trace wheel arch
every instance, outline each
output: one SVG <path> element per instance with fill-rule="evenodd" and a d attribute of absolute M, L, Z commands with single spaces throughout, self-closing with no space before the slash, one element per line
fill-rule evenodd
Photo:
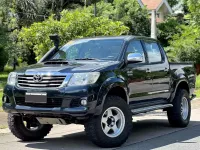
<path fill-rule="evenodd" d="M 126 101 L 127 104 L 129 104 L 129 97 L 128 95 L 129 91 L 127 86 L 123 79 L 119 78 L 111 78 L 107 80 L 102 84 L 102 85 L 99 92 L 98 96 L 97 101 L 96 113 L 95 114 L 99 115 L 101 112 L 103 108 L 103 106 L 106 100 L 106 97 L 109 95 L 113 95 L 121 97 L 122 99 Z"/>
<path fill-rule="evenodd" d="M 190 95 L 190 90 L 189 85 L 187 80 L 180 80 L 177 84 L 175 90 L 172 95 L 171 99 L 171 103 L 172 102 L 175 96 L 179 89 L 185 89 Z"/>
<path fill-rule="evenodd" d="M 127 94 L 124 88 L 120 86 L 115 86 L 111 88 L 109 92 L 108 92 L 106 97 L 109 95 L 113 95 L 121 97 L 127 104 L 129 103 L 128 99 Z"/>

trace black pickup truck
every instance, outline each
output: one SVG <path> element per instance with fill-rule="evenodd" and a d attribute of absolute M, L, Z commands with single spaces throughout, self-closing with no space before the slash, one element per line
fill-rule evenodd
<path fill-rule="evenodd" d="M 8 81 L 4 89 L 2 98 L 4 111 L 8 112 L 8 122 L 10 130 L 15 136 L 24 141 L 38 140 L 44 138 L 50 131 L 54 124 L 68 125 L 72 123 L 84 125 L 86 133 L 92 142 L 101 147 L 114 147 L 119 146 L 125 142 L 132 131 L 132 116 L 138 114 L 160 109 L 166 111 L 169 122 L 172 126 L 179 127 L 185 127 L 189 124 L 191 112 L 191 101 L 194 97 L 195 79 L 196 81 L 195 69 L 192 64 L 188 63 L 173 64 L 169 63 L 166 55 L 163 49 L 157 40 L 145 37 L 129 36 L 121 36 L 117 37 L 101 37 L 81 39 L 74 40 L 59 48 L 58 43 L 58 38 L 53 38 L 55 45 L 38 63 L 9 74 Z"/>

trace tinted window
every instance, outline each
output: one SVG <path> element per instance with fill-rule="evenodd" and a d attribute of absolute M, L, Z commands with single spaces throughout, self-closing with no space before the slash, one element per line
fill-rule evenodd
<path fill-rule="evenodd" d="M 145 42 L 145 45 L 148 57 L 150 63 L 161 62 L 162 60 L 162 58 L 159 46 L 158 45 L 156 42 Z"/>
<path fill-rule="evenodd" d="M 126 54 L 127 52 L 127 56 L 129 53 L 140 53 L 143 57 L 143 62 L 145 62 L 145 57 L 144 53 L 143 48 L 140 41 L 131 41 L 128 46 L 127 50 Z"/>

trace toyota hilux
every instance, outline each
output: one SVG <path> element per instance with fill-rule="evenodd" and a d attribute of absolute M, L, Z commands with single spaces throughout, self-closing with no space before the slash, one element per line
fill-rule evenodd
<path fill-rule="evenodd" d="M 122 145 L 127 139 L 132 130 L 132 117 L 137 114 L 161 109 L 167 112 L 168 119 L 171 126 L 178 127 L 185 127 L 190 123 L 191 109 L 191 101 L 194 97 L 195 79 L 196 81 L 195 69 L 192 63 L 169 63 L 164 50 L 158 41 L 154 39 L 146 37 L 130 36 L 106 37 L 99 37 L 79 39 L 70 41 L 65 45 L 59 48 L 59 38 L 51 35 L 51 39 L 55 42 L 55 47 L 50 50 L 38 63 L 10 73 L 8 79 L 7 84 L 4 89 L 2 98 L 4 111 L 8 112 L 8 124 L 11 131 L 16 137 L 24 141 L 40 140 L 47 135 L 55 124 L 67 125 L 72 123 L 84 125 L 86 133 L 92 142 L 101 147 L 116 147 Z"/>

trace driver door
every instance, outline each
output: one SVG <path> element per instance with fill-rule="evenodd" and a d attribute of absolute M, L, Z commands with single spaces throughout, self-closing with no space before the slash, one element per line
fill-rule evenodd
<path fill-rule="evenodd" d="M 151 99 L 151 95 L 148 93 L 152 91 L 152 80 L 149 73 L 149 66 L 147 62 L 146 55 L 144 51 L 143 47 L 140 40 L 132 40 L 128 45 L 126 52 L 126 58 L 129 53 L 140 53 L 143 57 L 143 62 L 137 63 L 128 63 L 128 64 L 125 69 L 126 70 L 125 72 L 127 77 L 129 92 L 129 96 L 130 104 L 138 101 L 142 101 L 144 100 Z"/>

